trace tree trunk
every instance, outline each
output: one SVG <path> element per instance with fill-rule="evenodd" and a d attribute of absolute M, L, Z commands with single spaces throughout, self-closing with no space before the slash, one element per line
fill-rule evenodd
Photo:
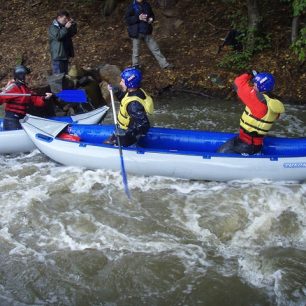
<path fill-rule="evenodd" d="M 157 0 L 157 2 L 162 9 L 166 9 L 174 7 L 175 5 L 178 1 L 179 0 Z"/>
<path fill-rule="evenodd" d="M 116 7 L 118 3 L 117 2 L 119 1 L 115 0 L 103 0 L 102 5 L 102 16 L 110 16 L 112 14 Z"/>
<path fill-rule="evenodd" d="M 293 16 L 292 23 L 291 40 L 292 43 L 294 43 L 298 37 L 299 33 L 298 34 L 299 30 L 300 16 L 300 15 L 296 16 Z"/>
<path fill-rule="evenodd" d="M 258 5 L 258 1 L 256 0 L 247 0 L 248 18 L 248 33 L 247 50 L 253 53 L 255 44 L 255 38 L 258 32 L 261 19 L 261 17 L 259 13 Z"/>
<path fill-rule="evenodd" d="M 253 29 L 258 30 L 258 28 L 260 21 L 261 18 L 260 17 L 257 0 L 247 0 L 248 16 L 248 24 L 249 28 Z"/>

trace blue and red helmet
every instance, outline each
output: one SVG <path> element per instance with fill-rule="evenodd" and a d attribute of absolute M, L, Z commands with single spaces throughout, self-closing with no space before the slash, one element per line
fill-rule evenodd
<path fill-rule="evenodd" d="M 121 73 L 121 77 L 124 81 L 127 88 L 139 88 L 142 80 L 142 75 L 141 71 L 137 69 L 132 67 L 133 68 L 127 68 Z"/>
<path fill-rule="evenodd" d="M 269 92 L 273 90 L 275 84 L 275 80 L 272 74 L 264 72 L 260 73 L 258 73 L 252 80 L 255 85 L 256 83 L 257 88 L 259 92 Z"/>

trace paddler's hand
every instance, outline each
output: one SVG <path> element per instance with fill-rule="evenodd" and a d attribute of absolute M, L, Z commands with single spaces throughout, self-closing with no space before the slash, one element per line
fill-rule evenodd
<path fill-rule="evenodd" d="M 121 137 L 122 137 L 126 135 L 126 131 L 118 127 L 117 127 L 114 134 L 116 135 L 114 136 Z"/>
<path fill-rule="evenodd" d="M 53 93 L 51 93 L 47 92 L 46 94 L 45 92 L 45 98 L 44 96 L 45 100 L 46 100 L 50 99 L 53 95 Z"/>
<path fill-rule="evenodd" d="M 254 83 L 256 75 L 257 75 L 257 71 L 255 70 L 251 70 L 248 74 L 252 76 L 251 82 Z"/>
<path fill-rule="evenodd" d="M 117 86 L 113 86 L 110 84 L 106 85 L 108 86 L 108 90 L 111 91 L 112 90 L 114 94 L 117 94 L 119 91 L 119 87 Z"/>

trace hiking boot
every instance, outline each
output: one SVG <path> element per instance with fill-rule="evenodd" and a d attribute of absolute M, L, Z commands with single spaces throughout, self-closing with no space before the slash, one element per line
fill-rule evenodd
<path fill-rule="evenodd" d="M 170 64 L 172 63 L 169 64 L 165 67 L 162 69 L 168 70 L 169 68 L 169 70 L 174 68 L 175 67 L 174 64 Z"/>

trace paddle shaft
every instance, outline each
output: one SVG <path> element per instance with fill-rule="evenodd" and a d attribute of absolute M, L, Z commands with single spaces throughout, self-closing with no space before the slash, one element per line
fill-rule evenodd
<path fill-rule="evenodd" d="M 61 92 L 54 94 L 56 96 L 62 100 L 68 103 L 86 103 L 87 101 L 87 99 L 86 94 L 84 90 L 76 89 L 74 90 L 62 90 Z M 4 92 L 0 93 L 0 96 L 17 96 L 15 97 L 22 96 L 37 96 L 44 97 L 45 95 L 36 94 L 30 93 L 2 93 Z"/>
<path fill-rule="evenodd" d="M 121 170 L 124 187 L 125 192 L 129 200 L 131 200 L 131 196 L 129 191 L 127 177 L 125 169 L 123 154 L 121 145 L 120 138 L 118 134 L 118 130 L 116 112 L 114 98 L 112 89 L 110 89 L 110 94 L 112 106 L 114 122 L 116 131 L 116 134 L 119 152 L 120 158 Z"/>
<path fill-rule="evenodd" d="M 115 106 L 113 94 L 113 90 L 111 89 L 110 91 L 111 101 L 113 113 L 113 118 L 116 130 L 117 132 L 117 119 Z"/>
<path fill-rule="evenodd" d="M 29 92 L 28 94 L 24 93 L 26 94 L 11 93 L 0 93 L 0 96 L 42 96 L 42 97 L 46 95 L 31 94 Z"/>

